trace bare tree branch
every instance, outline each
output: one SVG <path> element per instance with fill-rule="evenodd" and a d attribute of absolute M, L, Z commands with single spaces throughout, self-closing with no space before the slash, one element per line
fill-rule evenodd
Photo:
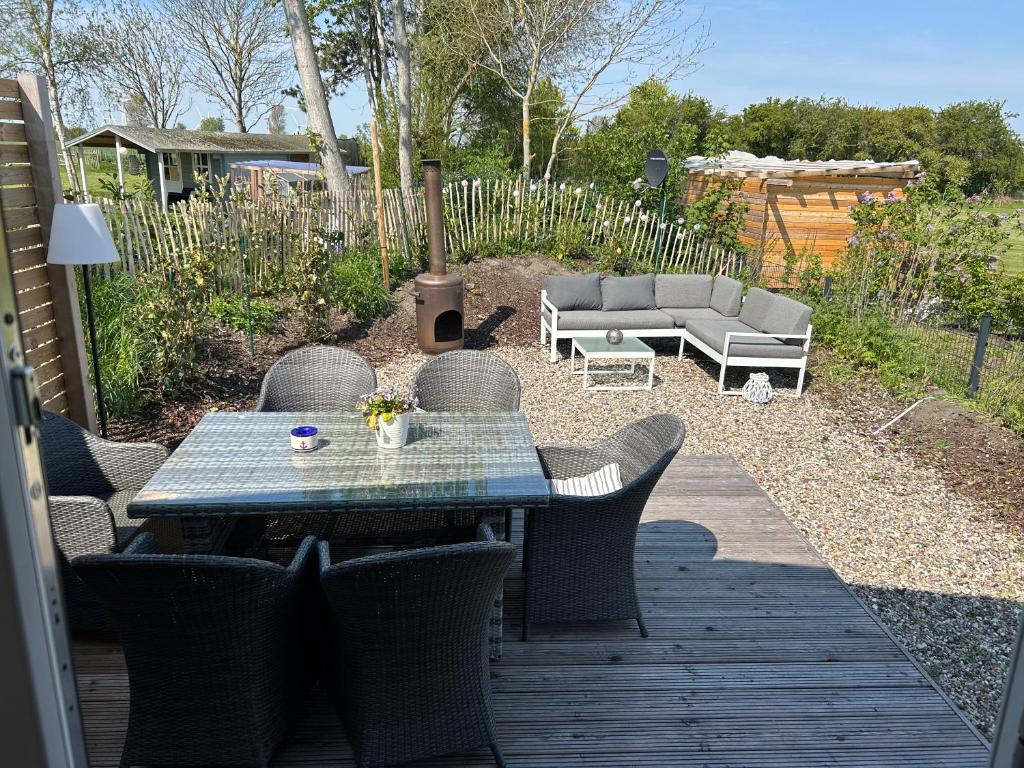
<path fill-rule="evenodd" d="M 190 74 L 193 85 L 230 114 L 238 131 L 245 132 L 259 122 L 280 99 L 281 92 L 294 73 L 292 57 L 287 56 L 281 6 L 266 0 L 161 0 L 161 9 L 192 56 Z"/>

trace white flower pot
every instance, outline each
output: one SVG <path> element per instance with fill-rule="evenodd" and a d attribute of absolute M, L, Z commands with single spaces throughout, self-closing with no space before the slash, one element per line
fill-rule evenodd
<path fill-rule="evenodd" d="M 409 426 L 409 413 L 404 413 L 397 416 L 389 423 L 379 419 L 376 437 L 378 446 L 387 449 L 395 449 L 403 447 L 407 443 Z"/>

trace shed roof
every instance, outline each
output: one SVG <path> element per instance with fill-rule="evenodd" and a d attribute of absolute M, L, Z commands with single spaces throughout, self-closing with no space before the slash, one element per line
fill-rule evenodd
<path fill-rule="evenodd" d="M 68 146 L 89 146 L 110 147 L 115 146 L 115 136 L 120 136 L 123 146 L 152 152 L 171 151 L 265 154 L 278 153 L 311 153 L 308 137 L 301 135 L 215 132 L 174 129 L 147 128 L 130 126 L 106 125 L 67 142 Z"/>
<path fill-rule="evenodd" d="M 804 176 L 881 176 L 893 178 L 911 178 L 920 171 L 920 163 L 916 160 L 897 162 L 876 162 L 869 160 L 835 160 L 821 161 L 799 160 L 785 160 L 774 156 L 760 157 L 747 152 L 733 150 L 721 157 L 690 156 L 684 163 L 684 167 L 693 173 L 731 177 L 772 178 L 790 178 Z"/>

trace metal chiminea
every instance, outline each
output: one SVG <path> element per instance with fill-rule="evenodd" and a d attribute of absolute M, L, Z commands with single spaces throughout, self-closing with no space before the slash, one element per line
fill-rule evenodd
<path fill-rule="evenodd" d="M 463 278 L 456 274 L 449 274 L 446 269 L 445 237 L 440 160 L 422 160 L 429 255 L 429 271 L 414 278 L 414 294 L 416 298 L 417 340 L 419 346 L 424 352 L 437 353 L 462 348 L 464 340 L 464 296 L 465 286 Z"/>

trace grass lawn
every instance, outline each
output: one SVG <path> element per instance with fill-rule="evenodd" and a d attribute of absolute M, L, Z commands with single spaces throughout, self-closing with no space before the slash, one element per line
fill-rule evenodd
<path fill-rule="evenodd" d="M 112 197 L 111 190 L 104 187 L 101 182 L 104 178 L 111 184 L 116 183 L 117 171 L 113 159 L 104 158 L 99 168 L 94 168 L 87 164 L 86 175 L 90 196 L 95 200 Z M 126 167 L 124 173 L 126 192 L 129 196 L 150 191 L 150 186 L 142 164 L 142 173 L 137 175 L 128 174 Z M 66 192 L 70 188 L 65 168 L 61 165 L 60 170 L 62 184 Z"/>
<path fill-rule="evenodd" d="M 1024 231 L 1015 228 L 1009 243 L 1009 248 L 1003 257 L 1003 263 L 1007 271 L 1012 274 L 1024 274 Z M 1014 210 L 1024 207 L 1024 200 L 1016 199 L 1005 199 L 988 207 L 991 212 L 1012 214 Z"/>

